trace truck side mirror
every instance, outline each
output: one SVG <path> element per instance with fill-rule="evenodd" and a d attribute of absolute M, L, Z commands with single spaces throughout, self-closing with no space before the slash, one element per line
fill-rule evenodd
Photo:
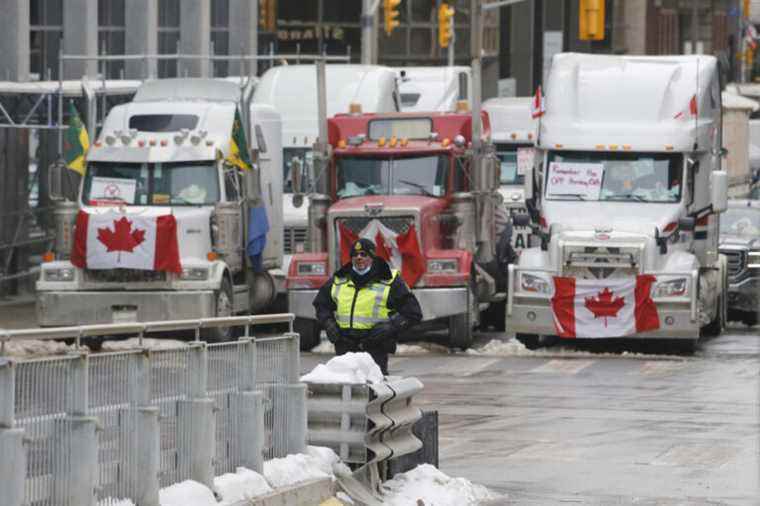
<path fill-rule="evenodd" d="M 533 198 L 534 190 L 534 168 L 530 167 L 525 169 L 524 176 L 524 194 L 526 199 L 530 199 Z"/>
<path fill-rule="evenodd" d="M 514 226 L 519 227 L 527 227 L 530 225 L 531 221 L 530 215 L 525 213 L 521 213 L 513 215 L 512 220 Z"/>
<path fill-rule="evenodd" d="M 681 217 L 678 221 L 678 226 L 679 230 L 686 232 L 690 232 L 694 230 L 696 225 L 696 221 L 694 217 Z"/>
<path fill-rule="evenodd" d="M 59 160 L 48 167 L 48 191 L 50 199 L 54 201 L 76 201 L 76 196 L 74 188 L 78 188 L 71 171 L 68 169 L 63 161 Z"/>
<path fill-rule="evenodd" d="M 726 171 L 713 171 L 711 174 L 711 193 L 710 193 L 713 212 L 720 213 L 727 209 L 728 193 L 728 176 Z"/>

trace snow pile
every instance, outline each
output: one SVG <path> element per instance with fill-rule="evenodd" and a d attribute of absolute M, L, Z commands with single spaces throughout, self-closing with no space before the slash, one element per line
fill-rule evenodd
<path fill-rule="evenodd" d="M 328 340 L 322 339 L 316 347 L 312 348 L 311 352 L 317 354 L 335 354 L 335 348 L 333 344 Z"/>
<path fill-rule="evenodd" d="M 507 356 L 533 356 L 542 354 L 545 352 L 531 350 L 527 349 L 521 342 L 514 338 L 510 338 L 509 340 L 505 341 L 498 339 L 493 339 L 478 349 L 472 348 L 468 349 L 465 353 L 472 355 L 484 355 Z"/>
<path fill-rule="evenodd" d="M 135 506 L 131 500 L 127 499 L 121 499 L 107 498 L 100 500 L 97 504 L 97 506 Z"/>
<path fill-rule="evenodd" d="M 307 452 L 308 456 L 315 460 L 320 469 L 327 474 L 334 475 L 342 475 L 351 474 L 350 468 L 341 461 L 339 456 L 329 447 L 307 446 Z"/>
<path fill-rule="evenodd" d="M 219 506 L 212 492 L 205 486 L 195 481 L 187 480 L 159 490 L 159 502 L 161 506 Z"/>
<path fill-rule="evenodd" d="M 314 383 L 330 383 L 353 384 L 378 383 L 383 382 L 383 376 L 380 369 L 368 353 L 349 353 L 331 358 L 326 364 L 319 364 L 309 373 L 301 377 L 301 382 Z"/>
<path fill-rule="evenodd" d="M 302 454 L 296 454 L 294 455 L 289 455 L 283 458 L 274 459 L 264 462 L 264 476 L 271 486 L 275 488 L 279 488 L 293 485 L 302 482 L 316 479 L 327 478 L 332 478 L 332 474 L 325 471 L 324 462 L 310 455 Z"/>
<path fill-rule="evenodd" d="M 229 473 L 219 476 L 214 479 L 214 486 L 223 501 L 230 504 L 241 501 L 251 499 L 258 496 L 271 493 L 272 489 L 263 476 L 247 468 L 239 467 L 235 473 Z"/>
<path fill-rule="evenodd" d="M 78 349 L 75 344 L 69 345 L 59 341 L 51 340 L 18 340 L 16 341 L 9 341 L 5 343 L 5 349 L 4 356 L 23 358 L 30 358 L 64 354 L 79 351 L 87 352 L 90 350 L 85 344 Z"/>
<path fill-rule="evenodd" d="M 382 485 L 384 492 L 383 502 L 384 506 L 406 506 L 418 504 L 418 500 L 422 500 L 425 506 L 457 506 L 476 505 L 483 501 L 495 499 L 499 497 L 482 485 L 475 484 L 464 478 L 451 478 L 434 467 L 428 464 L 423 464 L 405 473 L 396 475 L 393 479 L 386 482 Z"/>
<path fill-rule="evenodd" d="M 167 350 L 182 348 L 187 347 L 187 343 L 182 341 L 167 339 L 143 338 L 142 342 L 142 346 L 140 346 L 139 338 L 131 338 L 124 340 L 114 340 L 102 342 L 102 351 L 122 351 L 138 349 Z"/>
<path fill-rule="evenodd" d="M 441 354 L 450 354 L 451 350 L 447 347 L 439 344 L 427 342 L 419 342 L 421 343 L 409 344 L 400 344 L 397 346 L 396 355 L 420 355 L 432 353 Z"/>

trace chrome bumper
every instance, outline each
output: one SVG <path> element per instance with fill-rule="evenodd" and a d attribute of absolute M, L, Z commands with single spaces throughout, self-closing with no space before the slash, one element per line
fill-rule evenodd
<path fill-rule="evenodd" d="M 454 288 L 424 288 L 411 290 L 419 302 L 423 312 L 423 321 L 428 321 L 440 318 L 451 316 L 465 312 L 470 305 L 468 287 L 456 287 Z M 300 318 L 315 319 L 315 311 L 312 303 L 317 294 L 318 290 L 292 290 L 288 291 L 289 312 Z"/>
<path fill-rule="evenodd" d="M 756 312 L 760 306 L 760 277 L 750 277 L 735 283 L 730 283 L 728 290 L 728 309 L 749 312 Z"/>
<path fill-rule="evenodd" d="M 189 319 L 211 317 L 215 314 L 214 292 L 209 291 L 154 291 L 136 292 L 76 291 L 38 292 L 36 305 L 38 324 L 42 326 L 64 326 L 71 325 L 117 323 L 129 321 L 149 321 Z"/>

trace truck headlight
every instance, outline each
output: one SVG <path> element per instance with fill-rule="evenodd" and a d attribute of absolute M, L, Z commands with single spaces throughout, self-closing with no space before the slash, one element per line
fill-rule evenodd
<path fill-rule="evenodd" d="M 458 259 L 435 259 L 433 260 L 427 260 L 427 272 L 433 274 L 454 274 L 458 272 Z"/>
<path fill-rule="evenodd" d="M 550 293 L 551 288 L 549 282 L 543 278 L 532 274 L 522 273 L 520 277 L 520 286 L 522 291 L 547 294 Z"/>
<path fill-rule="evenodd" d="M 318 275 L 325 275 L 326 271 L 326 266 L 324 262 L 299 262 L 297 271 L 299 275 L 309 276 Z"/>
<path fill-rule="evenodd" d="M 44 280 L 52 282 L 62 282 L 73 281 L 75 275 L 74 268 L 53 268 L 44 270 Z"/>
<path fill-rule="evenodd" d="M 190 281 L 203 281 L 207 280 L 209 276 L 209 272 L 208 268 L 191 267 L 189 268 L 183 268 L 180 277 L 181 280 Z"/>
<path fill-rule="evenodd" d="M 688 278 L 679 278 L 676 279 L 660 282 L 656 284 L 652 294 L 653 298 L 659 298 L 674 297 L 686 295 L 688 286 Z"/>
<path fill-rule="evenodd" d="M 748 256 L 748 263 L 747 267 L 751 269 L 760 269 L 760 252 L 750 252 Z"/>

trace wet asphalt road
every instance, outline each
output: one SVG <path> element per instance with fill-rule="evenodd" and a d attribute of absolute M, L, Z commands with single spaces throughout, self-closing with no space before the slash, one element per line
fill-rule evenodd
<path fill-rule="evenodd" d="M 760 505 L 760 329 L 732 328 L 720 337 L 700 344 L 694 356 L 672 355 L 664 348 L 648 354 L 642 344 L 619 342 L 609 345 L 557 346 L 535 352 L 509 349 L 497 354 L 447 354 L 444 350 L 391 358 L 391 374 L 418 377 L 425 385 L 424 393 L 413 401 L 423 409 L 439 411 L 440 468 L 449 475 L 466 477 L 507 495 L 499 504 L 552 505 L 580 504 L 603 505 Z M 306 371 L 330 356 L 304 353 L 301 367 Z M 509 339 L 499 334 L 480 334 L 476 349 L 489 341 Z"/>

